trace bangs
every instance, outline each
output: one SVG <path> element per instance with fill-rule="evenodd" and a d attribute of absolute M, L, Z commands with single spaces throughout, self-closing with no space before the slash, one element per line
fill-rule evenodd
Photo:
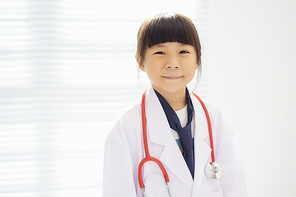
<path fill-rule="evenodd" d="M 168 42 L 177 42 L 194 46 L 195 41 L 194 37 L 196 29 L 191 26 L 187 21 L 182 18 L 175 15 L 162 15 L 157 18 L 149 24 L 144 40 L 145 44 L 149 48 L 157 44 Z"/>

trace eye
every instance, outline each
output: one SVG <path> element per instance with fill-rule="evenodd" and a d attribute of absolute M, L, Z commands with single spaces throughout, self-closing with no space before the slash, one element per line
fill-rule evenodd
<path fill-rule="evenodd" d="M 166 54 L 164 52 L 160 51 L 153 53 L 156 54 L 162 54 L 160 55 Z"/>
<path fill-rule="evenodd" d="M 188 51 L 184 50 L 180 51 L 181 54 L 185 54 L 190 53 Z"/>

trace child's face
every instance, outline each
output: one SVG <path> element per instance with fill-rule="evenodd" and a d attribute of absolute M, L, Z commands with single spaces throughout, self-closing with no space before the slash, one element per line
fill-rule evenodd
<path fill-rule="evenodd" d="M 143 65 L 139 68 L 146 73 L 154 89 L 156 89 L 160 94 L 173 93 L 180 91 L 185 91 L 186 86 L 193 78 L 195 74 L 195 71 L 198 67 L 197 59 L 197 55 L 195 50 L 193 46 L 185 44 L 174 42 L 165 42 L 167 43 L 158 44 L 151 47 L 147 49 L 144 60 Z"/>

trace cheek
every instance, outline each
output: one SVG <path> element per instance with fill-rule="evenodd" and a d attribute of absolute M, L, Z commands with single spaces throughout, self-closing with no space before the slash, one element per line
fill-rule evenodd
<path fill-rule="evenodd" d="M 194 77 L 195 75 L 195 70 L 192 70 L 190 73 L 190 77 L 189 77 L 191 81 Z"/>
<path fill-rule="evenodd" d="M 190 66 L 187 71 L 188 75 L 189 76 L 191 77 L 189 78 L 193 78 L 197 69 L 198 68 L 196 64 L 191 66 Z"/>

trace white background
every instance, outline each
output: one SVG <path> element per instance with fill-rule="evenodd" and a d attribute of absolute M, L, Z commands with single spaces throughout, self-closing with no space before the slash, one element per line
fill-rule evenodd
<path fill-rule="evenodd" d="M 231 124 L 235 129 L 241 145 L 245 163 L 249 194 L 250 197 L 276 197 L 281 196 L 296 197 L 296 172 L 295 168 L 296 164 L 296 128 L 295 124 L 296 116 L 296 25 L 296 1 L 290 0 L 278 0 L 274 1 L 262 0 L 250 0 L 246 1 L 228 0 L 221 1 L 212 0 L 210 6 L 209 66 L 207 99 L 217 105 L 226 116 Z"/>
<path fill-rule="evenodd" d="M 295 0 L 248 0 L 241 1 L 227 0 L 223 1 L 211 0 L 208 7 L 208 0 L 164 1 L 151 0 L 147 1 L 112 1 L 94 0 L 80 1 L 60 0 L 56 1 L 22 0 L 0 1 L 0 169 L 0 197 L 49 197 L 79 196 L 96 197 L 101 196 L 103 152 L 103 142 L 111 127 L 114 119 L 128 104 L 138 98 L 143 91 L 138 87 L 136 64 L 134 57 L 136 34 L 143 19 L 160 12 L 174 11 L 183 13 L 195 21 L 203 47 L 203 73 L 202 78 L 195 92 L 218 106 L 234 128 L 240 141 L 245 164 L 250 197 L 275 196 L 296 197 L 295 164 L 296 147 L 295 142 L 296 128 L 294 124 L 296 107 L 295 54 L 296 36 L 296 4 Z M 145 79 L 141 74 L 140 83 L 144 83 Z M 115 73 L 112 68 L 119 65 Z M 120 93 L 120 99 L 113 100 Z"/>

